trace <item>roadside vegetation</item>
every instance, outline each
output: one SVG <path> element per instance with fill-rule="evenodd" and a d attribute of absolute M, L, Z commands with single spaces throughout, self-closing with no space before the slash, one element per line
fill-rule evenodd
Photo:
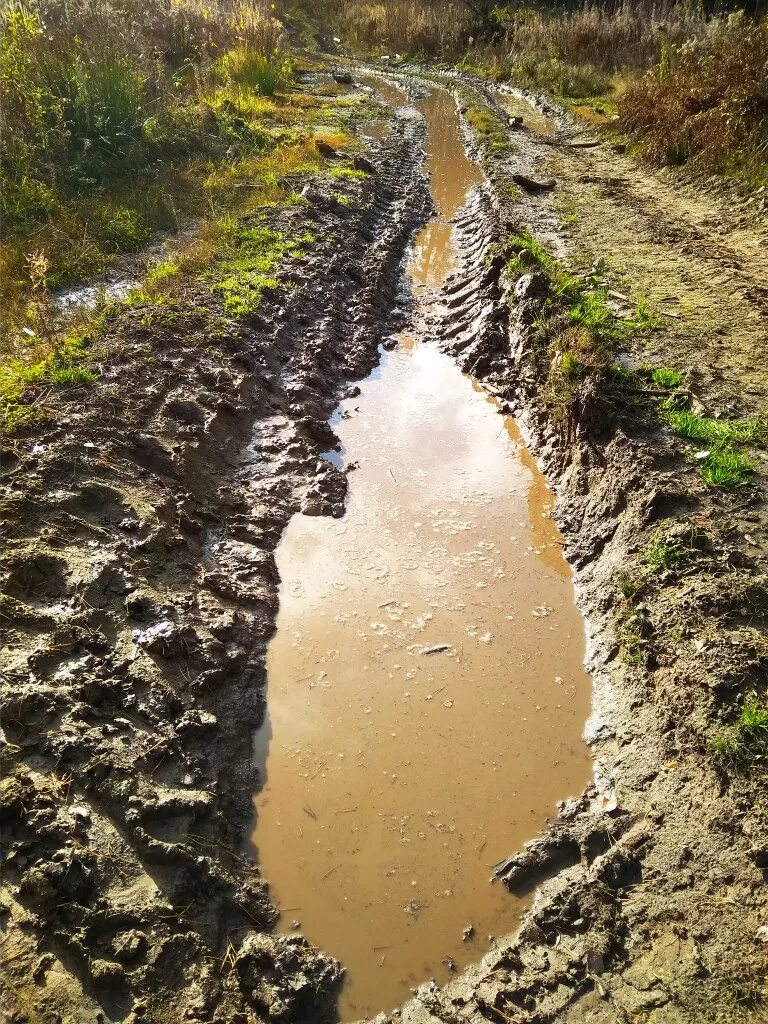
<path fill-rule="evenodd" d="M 768 184 L 768 21 L 759 4 L 750 4 L 749 13 L 704 3 L 644 0 L 611 4 L 588 0 L 579 4 L 549 3 L 506 4 L 482 0 L 360 2 L 356 0 L 330 0 L 338 32 L 352 48 L 386 56 L 445 61 L 494 80 L 507 81 L 525 89 L 552 94 L 566 103 L 575 113 L 622 136 L 641 156 L 658 165 L 684 165 L 734 178 L 756 188 Z"/>
<path fill-rule="evenodd" d="M 553 420 L 569 432 L 577 421 L 580 393 L 591 381 L 620 411 L 635 408 L 639 402 L 653 409 L 652 417 L 692 444 L 692 457 L 701 478 L 709 487 L 731 490 L 750 484 L 755 464 L 748 450 L 765 444 L 765 425 L 755 420 L 725 420 L 700 415 L 689 408 L 690 395 L 683 388 L 683 373 L 670 367 L 644 365 L 629 371 L 615 362 L 618 349 L 658 328 L 660 323 L 644 299 L 639 299 L 633 308 L 620 313 L 612 302 L 609 286 L 602 272 L 576 276 L 528 233 L 509 238 L 502 250 L 508 272 L 515 279 L 530 271 L 545 276 L 549 294 L 534 324 L 541 359 L 546 365 L 546 399 Z M 667 546 L 658 539 L 648 557 L 648 568 L 675 568 L 686 555 L 682 549 Z"/>
<path fill-rule="evenodd" d="M 293 87 L 293 66 L 273 4 L 258 0 L 234 4 L 122 0 L 95 5 L 48 0 L 38 5 L 11 2 L 2 13 L 2 122 L 0 280 L 0 408 L 4 430 L 12 432 L 38 414 L 36 396 L 47 390 L 88 386 L 97 375 L 92 344 L 119 303 L 98 299 L 92 309 L 61 307 L 56 295 L 61 289 L 99 280 L 117 260 L 135 281 L 150 264 L 145 285 L 124 302 L 134 303 L 149 295 L 168 303 L 186 274 L 206 278 L 231 316 L 251 313 L 264 291 L 274 286 L 274 269 L 281 259 L 299 253 L 308 239 L 291 239 L 243 221 L 262 208 L 302 201 L 290 179 L 303 172 L 316 173 L 327 164 L 316 145 L 351 146 L 342 104 Z M 147 261 L 141 252 L 156 238 L 177 235 L 179 240 Z"/>

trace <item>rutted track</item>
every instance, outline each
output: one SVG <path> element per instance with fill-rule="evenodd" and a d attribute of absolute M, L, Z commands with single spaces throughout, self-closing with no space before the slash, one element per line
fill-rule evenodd
<path fill-rule="evenodd" d="M 317 458 L 332 436 L 326 422 L 344 384 L 370 370 L 385 332 L 395 327 L 399 268 L 407 240 L 426 213 L 429 197 L 419 169 L 423 125 L 406 115 L 373 154 L 377 172 L 364 182 L 313 184 L 304 192 L 308 204 L 283 213 L 276 227 L 311 232 L 320 240 L 310 256 L 282 272 L 290 290 L 269 294 L 247 324 L 211 316 L 212 297 L 204 286 L 190 286 L 179 314 L 156 317 L 140 307 L 126 312 L 116 326 L 112 357 L 87 404 L 61 402 L 49 426 L 3 452 L 6 587 L 3 612 L 8 629 L 2 706 L 4 735 L 3 812 L 3 1014 L 8 1021 L 131 1019 L 246 1019 L 284 1009 L 292 1017 L 319 1013 L 338 973 L 335 964 L 297 939 L 272 939 L 262 931 L 276 916 L 257 869 L 237 852 L 249 820 L 255 781 L 250 738 L 263 713 L 264 653 L 274 622 L 277 581 L 272 552 L 286 522 L 297 509 L 336 515 L 342 512 L 347 478 Z M 236 967 L 222 959 L 232 939 L 240 951 Z M 333 196 L 344 188 L 359 201 L 344 206 Z"/>
<path fill-rule="evenodd" d="M 369 210 L 344 207 L 318 184 L 290 217 L 322 238 L 311 258 L 283 272 L 296 287 L 266 300 L 247 326 L 224 322 L 213 343 L 194 306 L 212 304 L 208 291 L 189 289 L 181 317 L 148 324 L 137 308 L 115 327 L 118 344 L 88 405 L 60 404 L 55 424 L 4 453 L 7 583 L 2 614 L 14 622 L 2 708 L 6 742 L 3 793 L 4 886 L 3 1009 L 9 1021 L 318 1020 L 330 1006 L 338 966 L 297 939 L 269 936 L 274 914 L 258 871 L 235 851 L 248 824 L 254 782 L 249 738 L 263 710 L 264 650 L 274 625 L 277 582 L 271 551 L 295 510 L 336 515 L 342 512 L 346 477 L 317 459 L 335 441 L 326 421 L 344 386 L 369 371 L 391 322 L 404 246 L 429 205 L 419 168 L 421 126 L 407 116 L 372 155 L 378 173 L 364 186 Z M 676 440 L 585 386 L 567 424 L 553 423 L 546 406 L 547 353 L 538 349 L 534 324 L 547 298 L 547 282 L 531 274 L 512 285 L 492 244 L 527 226 L 557 244 L 557 217 L 544 194 L 511 204 L 504 190 L 512 172 L 534 173 L 553 142 L 519 137 L 517 151 L 500 161 L 483 151 L 488 178 L 456 225 L 462 262 L 445 288 L 444 315 L 429 326 L 443 347 L 515 411 L 558 494 L 557 516 L 590 630 L 595 709 L 589 732 L 597 755 L 596 783 L 529 850 L 510 858 L 500 873 L 511 887 L 544 882 L 521 932 L 444 990 L 427 984 L 398 1017 L 410 1021 L 651 1021 L 662 1024 L 705 1020 L 729 976 L 758 976 L 768 965 L 754 932 L 764 921 L 765 825 L 716 774 L 701 738 L 727 699 L 760 681 L 765 663 L 765 558 L 741 542 L 765 512 L 756 495 L 740 506 L 701 489 Z M 651 581 L 635 614 L 649 653 L 642 665 L 626 666 L 618 658 L 617 617 L 628 610 L 617 585 L 618 572 L 642 567 L 644 545 L 660 523 L 682 530 L 673 517 L 697 528 L 690 574 Z"/>

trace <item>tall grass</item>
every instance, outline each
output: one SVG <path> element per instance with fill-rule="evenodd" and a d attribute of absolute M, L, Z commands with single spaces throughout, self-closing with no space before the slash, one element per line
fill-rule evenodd
<path fill-rule="evenodd" d="M 680 0 L 643 0 L 605 5 L 588 0 L 570 11 L 556 6 L 504 4 L 488 5 L 490 13 L 480 20 L 476 12 L 483 4 L 406 0 L 380 0 L 376 2 L 341 0 L 335 22 L 350 44 L 367 49 L 397 51 L 405 54 L 435 56 L 454 59 L 468 55 L 471 62 L 494 63 L 501 73 L 522 60 L 589 66 L 608 73 L 621 69 L 645 69 L 658 60 L 660 47 L 659 26 L 672 46 L 703 33 L 706 22 L 701 5 Z"/>
<path fill-rule="evenodd" d="M 377 2 L 361 2 L 348 0 L 341 4 L 337 19 L 338 30 L 349 44 L 357 49 L 433 57 L 455 56 L 465 48 L 472 31 L 472 17 L 470 8 L 459 0 L 447 0 L 441 3 L 425 3 L 418 0 L 389 0 Z"/>
<path fill-rule="evenodd" d="M 9 0 L 0 13 L 0 130 L 4 142 L 0 156 L 0 211 L 3 233 L 0 243 L 0 291 L 2 350 L 14 349 L 13 337 L 40 330 L 39 303 L 27 302 L 34 287 L 28 271 L 30 253 L 39 253 L 46 268 L 45 283 L 49 290 L 102 272 L 114 253 L 132 251 L 144 244 L 154 227 L 171 227 L 178 223 L 177 196 L 191 197 L 195 175 L 207 176 L 205 163 L 246 157 L 274 144 L 270 133 L 262 127 L 263 111 L 247 100 L 251 95 L 272 96 L 291 71 L 281 47 L 282 28 L 267 0 Z"/>
<path fill-rule="evenodd" d="M 753 185 L 768 185 L 768 17 L 753 23 L 739 13 L 711 21 L 703 35 L 669 51 L 667 58 L 627 89 L 619 104 L 621 122 L 625 130 L 640 140 L 643 152 L 655 163 L 672 165 L 690 163 L 701 168 L 745 179 Z"/>

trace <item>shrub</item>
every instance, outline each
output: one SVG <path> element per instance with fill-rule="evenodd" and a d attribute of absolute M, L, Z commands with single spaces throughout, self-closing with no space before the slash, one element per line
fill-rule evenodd
<path fill-rule="evenodd" d="M 639 140 L 644 154 L 657 164 L 677 164 L 690 162 L 710 170 L 747 179 L 755 184 L 768 184 L 768 18 L 752 24 L 740 12 L 727 18 L 712 20 L 706 35 L 670 53 L 667 59 L 628 88 L 618 104 L 622 127 Z"/>

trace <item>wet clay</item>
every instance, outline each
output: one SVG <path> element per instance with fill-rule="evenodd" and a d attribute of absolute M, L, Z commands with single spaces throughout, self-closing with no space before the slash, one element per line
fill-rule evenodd
<path fill-rule="evenodd" d="M 402 336 L 399 345 L 337 412 L 332 423 L 342 445 L 333 460 L 351 470 L 347 512 L 342 520 L 295 515 L 276 553 L 282 585 L 277 630 L 268 653 L 268 716 L 256 739 L 256 756 L 264 768 L 253 843 L 281 915 L 280 930 L 299 930 L 347 968 L 339 1015 L 348 1021 L 396 1006 L 417 984 L 481 957 L 490 938 L 512 932 L 526 903 L 488 881 L 494 864 L 537 834 L 559 800 L 581 791 L 590 773 L 589 757 L 580 735 L 589 706 L 590 682 L 583 669 L 584 639 L 558 532 L 550 517 L 551 496 L 510 418 L 444 354 L 416 337 Z M 408 271 L 419 303 L 426 303 L 452 264 L 450 221 L 482 174 L 464 155 L 453 98 L 437 89 L 420 105 L 429 123 L 427 160 L 437 215 L 417 236 Z"/>

